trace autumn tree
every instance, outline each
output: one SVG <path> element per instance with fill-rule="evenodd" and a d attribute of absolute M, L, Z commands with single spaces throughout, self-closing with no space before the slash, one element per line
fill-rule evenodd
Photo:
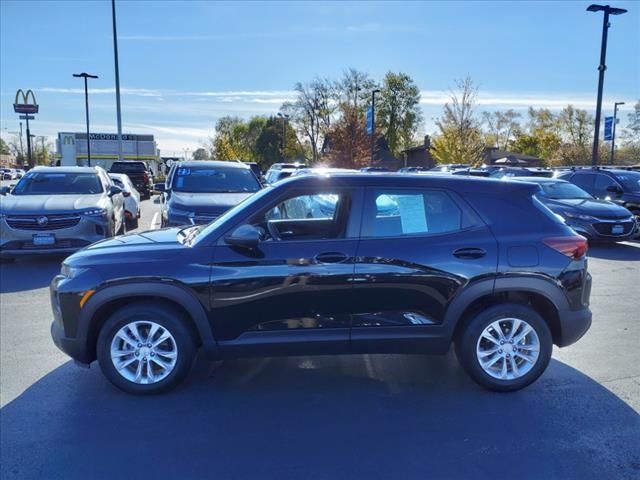
<path fill-rule="evenodd" d="M 472 165 L 480 165 L 483 160 L 484 144 L 481 131 L 481 126 L 475 115 L 475 110 L 477 94 L 477 89 L 469 76 L 463 80 L 456 82 L 457 91 L 451 91 L 451 101 L 445 104 L 442 117 L 435 122 L 440 132 L 433 142 L 433 156 L 441 163 L 468 163 Z"/>
<path fill-rule="evenodd" d="M 482 122 L 485 129 L 484 141 L 487 146 L 493 146 L 501 150 L 507 150 L 514 139 L 517 133 L 521 128 L 518 120 L 521 116 L 521 114 L 512 109 L 504 111 L 482 112 Z"/>
<path fill-rule="evenodd" d="M 327 143 L 325 146 L 325 157 L 328 164 L 335 167 L 350 168 L 359 168 L 369 164 L 370 152 L 370 136 L 366 133 L 365 124 L 358 110 L 355 106 L 344 103 L 340 107 L 340 117 L 332 126 L 327 136 Z"/>

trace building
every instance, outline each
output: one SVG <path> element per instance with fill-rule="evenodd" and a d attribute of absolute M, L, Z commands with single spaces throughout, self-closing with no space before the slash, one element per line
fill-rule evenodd
<path fill-rule="evenodd" d="M 152 169 L 155 174 L 159 171 L 159 154 L 153 135 L 122 134 L 122 146 L 123 160 L 138 161 L 145 161 Z M 58 132 L 56 164 L 63 166 L 87 166 L 87 134 L 76 132 Z M 90 133 L 89 138 L 91 153 L 91 166 L 100 166 L 108 170 L 114 161 L 118 161 L 118 135 L 111 133 Z"/>
<path fill-rule="evenodd" d="M 15 156 L 14 156 L 10 154 L 0 154 L 0 167 L 3 168 L 11 168 L 15 166 L 16 160 Z"/>
<path fill-rule="evenodd" d="M 404 158 L 403 167 L 420 167 L 425 169 L 429 169 L 435 166 L 435 161 L 432 156 L 430 150 L 431 147 L 429 134 L 424 137 L 424 143 L 425 144 L 403 150 L 403 156 Z"/>

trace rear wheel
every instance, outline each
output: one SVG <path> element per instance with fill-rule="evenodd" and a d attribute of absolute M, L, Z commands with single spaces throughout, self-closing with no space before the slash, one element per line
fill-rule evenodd
<path fill-rule="evenodd" d="M 467 323 L 456 339 L 456 353 L 460 362 L 472 379 L 484 387 L 496 391 L 514 391 L 525 387 L 532 383 L 544 372 L 550 360 L 553 342 L 549 328 L 543 318 L 535 311 L 527 306 L 516 304 L 504 304 L 490 307 L 480 312 Z"/>
<path fill-rule="evenodd" d="M 117 387 L 129 393 L 138 394 L 156 394 L 170 390 L 184 380 L 191 368 L 196 350 L 194 339 L 182 315 L 174 309 L 143 302 L 122 308 L 114 313 L 106 322 L 100 332 L 97 347 L 97 357 L 104 375 Z"/>

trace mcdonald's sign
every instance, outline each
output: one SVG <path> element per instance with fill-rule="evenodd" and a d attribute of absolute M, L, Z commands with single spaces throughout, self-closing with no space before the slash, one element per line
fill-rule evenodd
<path fill-rule="evenodd" d="M 74 145 L 75 143 L 75 139 L 73 135 L 64 135 L 63 138 L 63 142 L 62 140 L 63 145 L 69 144 Z"/>
<path fill-rule="evenodd" d="M 38 113 L 39 109 L 39 105 L 37 104 L 35 96 L 32 90 L 30 89 L 25 92 L 20 88 L 16 93 L 14 104 L 14 112 L 24 114 L 33 114 Z"/>

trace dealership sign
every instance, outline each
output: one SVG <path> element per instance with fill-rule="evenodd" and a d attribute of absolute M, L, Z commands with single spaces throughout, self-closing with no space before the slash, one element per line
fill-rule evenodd
<path fill-rule="evenodd" d="M 22 114 L 31 114 L 38 113 L 39 109 L 39 106 L 36 101 L 35 96 L 32 90 L 27 90 L 26 93 L 20 88 L 16 93 L 14 104 L 14 112 Z"/>

